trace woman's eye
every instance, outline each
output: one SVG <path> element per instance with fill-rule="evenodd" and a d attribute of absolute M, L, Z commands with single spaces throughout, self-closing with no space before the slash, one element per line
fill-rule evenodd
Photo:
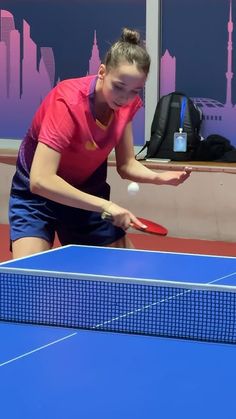
<path fill-rule="evenodd" d="M 122 90 L 122 86 L 118 85 L 114 85 L 114 88 L 118 90 Z"/>
<path fill-rule="evenodd" d="M 141 93 L 141 89 L 137 90 L 136 90 L 132 92 L 133 94 L 137 95 Z"/>

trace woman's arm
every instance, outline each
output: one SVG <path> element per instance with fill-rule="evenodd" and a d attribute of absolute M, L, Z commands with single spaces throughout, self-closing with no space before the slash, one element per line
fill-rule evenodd
<path fill-rule="evenodd" d="M 61 156 L 60 153 L 54 150 L 43 143 L 39 142 L 34 157 L 30 174 L 30 186 L 31 192 L 45 197 L 51 200 L 62 204 L 87 210 L 102 212 L 107 207 L 108 201 L 83 192 L 74 187 L 57 175 L 57 171 L 59 166 Z"/>
<path fill-rule="evenodd" d="M 184 182 L 190 175 L 190 171 L 187 172 L 183 171 L 167 171 L 162 173 L 158 173 L 146 167 L 141 163 L 135 159 L 133 146 L 132 125 L 131 121 L 127 126 L 124 132 L 123 138 L 117 146 L 115 151 L 116 153 L 116 162 L 117 170 L 119 174 L 122 178 L 142 183 L 147 183 L 159 185 L 172 185 L 176 186 Z"/>
<path fill-rule="evenodd" d="M 142 228 L 142 225 L 131 212 L 119 206 L 112 202 L 81 191 L 74 187 L 57 175 L 57 172 L 61 158 L 60 153 L 54 150 L 43 143 L 39 142 L 35 153 L 30 173 L 30 188 L 32 192 L 51 200 L 72 207 L 79 208 L 91 211 L 101 212 L 105 211 L 111 213 L 114 220 L 112 224 L 127 229 L 131 222 L 138 223 Z"/>

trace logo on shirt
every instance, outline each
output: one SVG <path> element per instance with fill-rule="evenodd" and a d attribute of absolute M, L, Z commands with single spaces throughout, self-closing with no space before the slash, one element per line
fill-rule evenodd
<path fill-rule="evenodd" d="M 92 139 L 88 140 L 85 143 L 85 149 L 89 151 L 93 151 L 97 149 L 98 147 L 94 140 Z"/>

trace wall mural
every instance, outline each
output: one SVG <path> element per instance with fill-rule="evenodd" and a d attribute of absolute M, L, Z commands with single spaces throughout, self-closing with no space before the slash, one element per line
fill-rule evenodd
<path fill-rule="evenodd" d="M 178 8 L 176 8 L 176 0 L 162 0 L 162 53 L 160 75 L 160 92 L 161 96 L 175 90 L 181 91 L 192 97 L 195 103 L 202 109 L 203 117 L 202 135 L 206 137 L 211 134 L 217 133 L 226 137 L 236 147 L 236 81 L 234 77 L 234 71 L 236 67 L 236 63 L 233 51 L 236 44 L 236 32 L 233 27 L 236 20 L 236 0 L 178 0 Z"/>
<path fill-rule="evenodd" d="M 126 26 L 138 29 L 145 39 L 146 0 L 88 0 L 40 0 L 36 2 L 32 0 L 9 0 L 0 2 L 0 138 L 7 139 L 21 139 L 25 134 L 35 111 L 49 90 L 61 80 L 72 77 L 79 77 L 88 74 L 95 74 L 109 46 L 119 37 L 122 27 Z M 135 118 L 134 124 L 135 145 L 144 144 L 144 108 L 141 108 Z"/>

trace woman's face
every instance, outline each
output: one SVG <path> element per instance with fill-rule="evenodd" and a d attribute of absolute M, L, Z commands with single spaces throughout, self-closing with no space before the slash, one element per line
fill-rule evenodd
<path fill-rule="evenodd" d="M 104 65 L 101 65 L 99 70 L 98 77 L 102 82 L 101 92 L 104 100 L 108 105 L 111 109 L 116 110 L 121 107 L 129 103 L 135 96 L 139 94 L 144 86 L 146 79 L 146 74 L 139 70 L 135 64 L 130 64 L 125 62 L 121 64 L 116 68 L 112 68 L 108 71 Z"/>

